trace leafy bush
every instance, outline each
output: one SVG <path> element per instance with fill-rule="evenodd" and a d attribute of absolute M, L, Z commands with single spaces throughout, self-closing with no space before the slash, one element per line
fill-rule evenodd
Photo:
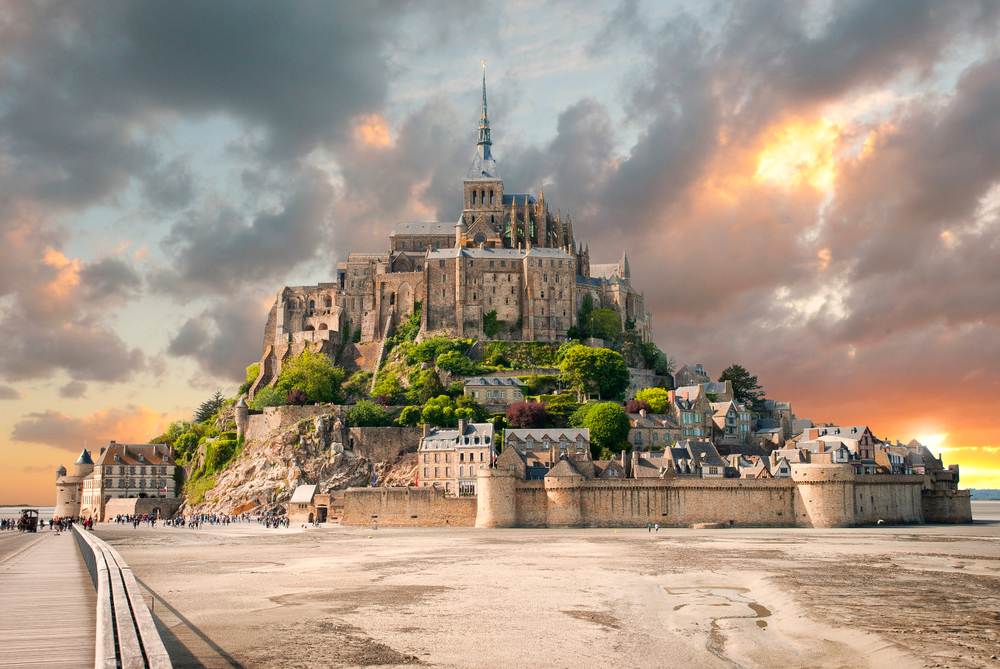
<path fill-rule="evenodd" d="M 640 410 L 644 410 L 648 413 L 653 413 L 650 404 L 644 400 L 634 399 L 636 400 L 631 400 L 626 403 L 625 408 L 626 413 L 631 414 L 636 414 L 640 412 Z"/>
<path fill-rule="evenodd" d="M 363 400 L 350 409 L 347 414 L 347 422 L 350 427 L 379 427 L 391 425 L 391 420 L 384 407 L 371 401 Z"/>
<path fill-rule="evenodd" d="M 222 470 L 234 457 L 237 453 L 238 444 L 237 440 L 228 440 L 218 439 L 207 444 L 204 465 L 204 473 L 209 474 L 214 474 Z"/>
<path fill-rule="evenodd" d="M 351 341 L 354 343 L 359 343 L 361 340 L 361 332 L 359 327 L 353 334 Z"/>
<path fill-rule="evenodd" d="M 596 402 L 589 402 L 581 405 L 570 417 L 568 421 L 569 426 L 580 428 L 586 426 L 586 419 L 590 411 L 599 404 Z"/>
<path fill-rule="evenodd" d="M 499 366 L 506 366 L 509 364 L 506 357 L 509 347 L 508 342 L 501 340 L 491 342 L 486 346 L 484 354 L 484 362 L 490 365 Z"/>
<path fill-rule="evenodd" d="M 300 406 L 304 405 L 309 400 L 306 394 L 302 389 L 294 388 L 288 392 L 285 398 L 286 404 Z"/>
<path fill-rule="evenodd" d="M 197 448 L 200 437 L 199 435 L 193 432 L 188 432 L 177 437 L 173 444 L 175 451 L 184 457 L 188 456 L 194 453 Z"/>
<path fill-rule="evenodd" d="M 438 356 L 436 365 L 440 368 L 462 376 L 471 376 L 476 374 L 483 373 L 482 368 L 466 356 L 457 351 L 452 351 Z"/>
<path fill-rule="evenodd" d="M 502 330 L 505 328 L 505 322 L 497 319 L 497 312 L 493 310 L 483 315 L 483 331 L 486 336 L 492 338 Z"/>
<path fill-rule="evenodd" d="M 344 393 L 353 398 L 363 399 L 368 397 L 368 389 L 370 389 L 373 372 L 359 371 L 353 374 L 347 382 L 342 385 Z"/>
<path fill-rule="evenodd" d="M 413 310 L 407 319 L 397 325 L 393 334 L 387 341 L 387 349 L 390 350 L 402 343 L 414 341 L 420 329 L 421 310 L 422 304 L 420 301 L 415 301 Z"/>
<path fill-rule="evenodd" d="M 628 387 L 630 376 L 627 366 L 621 355 L 608 349 L 594 349 L 584 346 L 574 346 L 566 352 L 560 367 L 571 387 L 584 396 L 596 391 L 599 397 L 621 397 Z"/>
<path fill-rule="evenodd" d="M 395 404 L 399 397 L 403 395 L 404 390 L 398 378 L 388 373 L 382 373 L 377 380 L 373 391 L 375 395 L 388 397 L 388 404 Z"/>
<path fill-rule="evenodd" d="M 426 340 L 410 349 L 406 355 L 406 363 L 411 364 L 434 361 L 442 354 L 454 351 L 461 351 L 463 347 L 460 341 L 438 336 Z"/>
<path fill-rule="evenodd" d="M 443 427 L 448 427 L 457 425 L 456 405 L 451 399 L 445 395 L 441 395 L 426 402 L 422 412 L 422 421 L 429 425 Z"/>
<path fill-rule="evenodd" d="M 646 388 L 638 392 L 636 396 L 636 400 L 645 401 L 650 407 L 652 413 L 659 414 L 666 413 L 669 408 L 669 394 L 667 390 L 660 388 Z"/>
<path fill-rule="evenodd" d="M 277 389 L 285 395 L 294 388 L 300 388 L 314 402 L 339 402 L 342 397 L 340 388 L 345 376 L 343 368 L 334 365 L 326 354 L 304 351 L 301 355 L 285 363 L 276 385 Z"/>
<path fill-rule="evenodd" d="M 467 410 L 472 413 L 460 417 L 464 417 L 475 422 L 484 422 L 488 420 L 490 416 L 485 406 L 479 403 L 471 397 L 463 395 L 457 398 L 455 402 L 457 408 L 456 411 Z"/>
<path fill-rule="evenodd" d="M 246 368 L 246 380 L 239 388 L 236 395 L 238 397 L 246 394 L 253 383 L 259 375 L 259 363 L 254 363 Z"/>
<path fill-rule="evenodd" d="M 464 395 L 464 390 L 465 382 L 461 380 L 456 380 L 449 384 L 446 390 L 446 394 L 453 398 L 457 398 L 460 396 Z"/>
<path fill-rule="evenodd" d="M 513 428 L 540 428 L 545 426 L 549 419 L 547 408 L 546 404 L 539 402 L 517 402 L 510 405 L 507 410 L 505 418 L 507 425 Z"/>
<path fill-rule="evenodd" d="M 412 406 L 406 406 L 401 412 L 396 421 L 398 425 L 402 426 L 413 427 L 417 426 L 420 422 L 421 418 L 421 411 L 420 407 Z"/>
<path fill-rule="evenodd" d="M 287 393 L 283 393 L 275 387 L 267 386 L 258 391 L 248 407 L 257 411 L 263 410 L 265 407 L 284 406 Z"/>

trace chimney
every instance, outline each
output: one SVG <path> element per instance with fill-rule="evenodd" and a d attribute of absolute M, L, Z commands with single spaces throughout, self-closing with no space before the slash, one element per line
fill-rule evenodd
<path fill-rule="evenodd" d="M 467 424 L 466 419 L 462 418 L 458 420 L 458 429 L 459 435 L 464 435 L 466 428 Z"/>
<path fill-rule="evenodd" d="M 640 408 L 639 413 L 641 417 L 645 417 L 647 414 L 646 410 L 644 408 Z"/>
<path fill-rule="evenodd" d="M 668 399 L 669 403 L 674 404 L 676 401 L 676 394 L 675 390 L 672 390 L 672 389 L 668 391 Z"/>
<path fill-rule="evenodd" d="M 626 472 L 627 474 L 626 463 L 626 451 L 623 449 L 621 453 L 621 463 L 622 467 Z"/>
<path fill-rule="evenodd" d="M 424 423 L 422 429 L 422 437 L 426 439 L 429 435 L 429 425 L 426 423 Z"/>
<path fill-rule="evenodd" d="M 696 367 L 700 372 L 704 373 L 703 363 L 696 363 Z"/>

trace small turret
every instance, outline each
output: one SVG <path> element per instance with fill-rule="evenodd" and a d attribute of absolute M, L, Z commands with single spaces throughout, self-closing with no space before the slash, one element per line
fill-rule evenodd
<path fill-rule="evenodd" d="M 249 409 L 245 400 L 242 396 L 235 407 L 235 420 L 237 428 L 237 438 L 240 438 L 244 436 L 248 422 L 248 413 Z"/>
<path fill-rule="evenodd" d="M 67 475 L 67 470 L 63 465 L 59 465 L 56 470 L 56 478 L 57 480 L 62 477 Z"/>
<path fill-rule="evenodd" d="M 75 463 L 75 467 L 74 476 L 85 477 L 94 471 L 94 464 L 90 452 L 85 448 L 81 453 Z"/>

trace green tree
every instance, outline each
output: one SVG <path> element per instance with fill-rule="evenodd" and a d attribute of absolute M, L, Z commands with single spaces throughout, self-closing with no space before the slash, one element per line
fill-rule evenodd
<path fill-rule="evenodd" d="M 259 374 L 259 363 L 254 363 L 246 368 L 246 379 L 237 392 L 237 397 L 241 396 L 247 393 L 249 389 Z"/>
<path fill-rule="evenodd" d="M 396 422 L 399 426 L 413 427 L 417 426 L 421 420 L 421 408 L 414 406 L 406 406 L 401 412 Z"/>
<path fill-rule="evenodd" d="M 249 404 L 249 408 L 258 411 L 262 411 L 265 407 L 284 406 L 287 393 L 283 393 L 275 387 L 268 386 L 260 389 L 255 395 L 254 398 Z"/>
<path fill-rule="evenodd" d="M 475 375 L 481 371 L 479 366 L 465 355 L 458 351 L 452 351 L 439 355 L 437 359 L 437 366 L 442 369 L 448 370 L 455 374 L 466 376 Z"/>
<path fill-rule="evenodd" d="M 341 385 L 345 377 L 345 372 L 342 367 L 335 366 L 329 357 L 322 353 L 313 353 L 307 350 L 297 357 L 285 363 L 276 385 L 277 389 L 286 394 L 295 387 L 304 391 L 312 402 L 338 402 L 342 399 Z"/>
<path fill-rule="evenodd" d="M 628 388 L 630 377 L 627 366 L 621 355 L 608 349 L 594 349 L 584 346 L 574 346 L 567 351 L 560 366 L 566 381 L 582 397 L 594 392 L 600 397 L 621 397 Z"/>
<path fill-rule="evenodd" d="M 423 382 L 419 397 L 421 404 L 425 404 L 432 399 L 446 394 L 446 391 L 436 370 L 428 370 Z"/>
<path fill-rule="evenodd" d="M 492 338 L 505 328 L 505 321 L 499 320 L 498 321 L 496 309 L 483 314 L 483 331 L 487 337 Z"/>
<path fill-rule="evenodd" d="M 199 441 L 199 435 L 193 432 L 187 432 L 187 433 L 180 435 L 173 444 L 174 448 L 181 456 L 186 457 L 194 453 L 197 448 Z"/>
<path fill-rule="evenodd" d="M 595 354 L 597 359 L 596 366 L 596 382 L 599 389 L 599 397 L 616 398 L 623 399 L 630 382 L 630 374 L 627 366 L 621 355 L 609 349 L 596 349 Z"/>
<path fill-rule="evenodd" d="M 570 348 L 565 354 L 561 363 L 560 368 L 568 385 L 575 390 L 582 399 L 591 392 L 595 381 L 596 373 L 596 359 L 591 348 L 579 345 Z"/>
<path fill-rule="evenodd" d="M 485 422 L 489 419 L 490 415 L 485 406 L 479 403 L 470 396 L 461 395 L 456 398 L 455 402 L 457 409 L 468 409 L 471 413 L 467 418 L 474 422 Z"/>
<path fill-rule="evenodd" d="M 658 414 L 666 413 L 669 406 L 669 392 L 661 388 L 647 388 L 639 391 L 636 395 L 636 399 L 646 401 L 650 406 L 653 413 Z"/>
<path fill-rule="evenodd" d="M 622 333 L 621 319 L 615 311 L 608 309 L 595 309 L 591 316 L 591 336 L 611 341 L 615 339 Z"/>
<path fill-rule="evenodd" d="M 200 404 L 194 414 L 193 421 L 196 423 L 202 423 L 211 419 L 222 407 L 226 400 L 223 396 L 220 390 L 217 390 L 212 397 Z"/>
<path fill-rule="evenodd" d="M 624 410 L 619 404 L 611 402 L 597 403 L 586 415 L 585 427 L 589 428 L 592 450 L 597 449 L 596 454 L 600 454 L 600 448 L 613 448 L 627 440 L 631 425 Z"/>
<path fill-rule="evenodd" d="M 758 376 L 752 376 L 742 365 L 732 364 L 723 371 L 718 380 L 719 382 L 730 381 L 733 388 L 734 398 L 737 402 L 750 406 L 756 411 L 762 410 L 765 394 L 762 388 L 758 383 Z"/>
<path fill-rule="evenodd" d="M 387 426 L 391 424 L 389 416 L 385 409 L 380 405 L 368 400 L 362 400 L 349 410 L 347 414 L 347 422 L 350 427 L 378 427 Z"/>
<path fill-rule="evenodd" d="M 441 395 L 427 401 L 422 412 L 422 421 L 429 425 L 443 427 L 451 427 L 457 425 L 457 421 L 459 417 L 456 412 L 456 404 L 446 395 Z M 467 409 L 462 409 L 462 411 L 470 411 Z"/>
<path fill-rule="evenodd" d="M 568 423 L 569 427 L 578 427 L 576 428 L 586 427 L 586 418 L 590 411 L 600 403 L 594 402 L 589 402 L 581 405 L 569 416 Z"/>
<path fill-rule="evenodd" d="M 375 385 L 373 396 L 384 395 L 390 398 L 391 403 L 395 404 L 404 393 L 402 385 L 398 378 L 390 374 L 383 373 L 378 379 Z"/>

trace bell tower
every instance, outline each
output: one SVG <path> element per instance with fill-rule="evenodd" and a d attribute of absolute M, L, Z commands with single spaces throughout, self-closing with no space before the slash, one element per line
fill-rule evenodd
<path fill-rule="evenodd" d="M 485 61 L 483 61 L 482 106 L 478 133 L 477 150 L 464 183 L 464 205 L 462 217 L 466 228 L 463 239 L 456 240 L 462 246 L 484 244 L 491 247 L 501 246 L 501 236 L 503 228 L 503 184 L 496 167 L 496 162 L 491 153 L 492 144 L 488 114 L 485 72 Z"/>

